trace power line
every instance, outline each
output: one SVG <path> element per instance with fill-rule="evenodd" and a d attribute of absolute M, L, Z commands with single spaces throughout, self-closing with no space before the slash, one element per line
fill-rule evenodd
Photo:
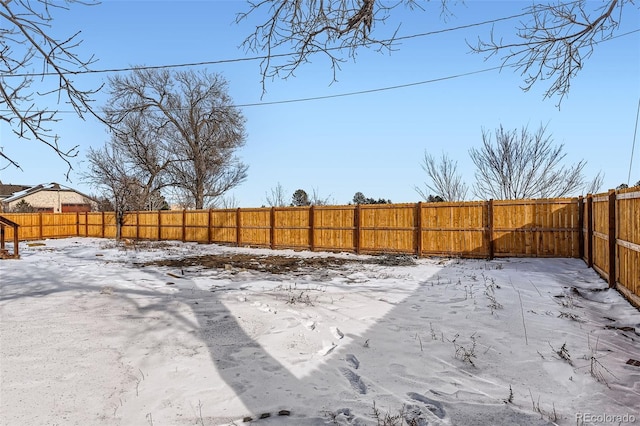
<path fill-rule="evenodd" d="M 192 67 L 254 61 L 270 58 L 279 58 L 297 55 L 296 51 L 286 53 L 274 54 L 241 58 L 236 58 L 207 61 L 203 61 L 188 63 L 171 64 L 148 66 L 140 66 L 116 68 L 96 70 L 88 70 L 66 71 L 61 73 L 55 72 L 46 72 L 34 74 L 27 73 L 13 74 L 0 74 L 0 77 L 36 77 L 67 75 L 100 74 L 126 72 L 136 70 L 145 70 L 175 68 Z M 377 43 L 385 44 L 410 39 L 435 35 L 474 27 L 486 25 L 522 17 L 531 14 L 531 12 L 524 12 L 522 13 L 495 19 L 438 30 L 405 36 L 395 37 L 391 39 L 381 40 Z M 332 47 L 323 50 L 330 51 L 343 50 L 343 47 Z M 353 46 L 356 47 L 365 47 L 373 43 L 361 43 Z"/>
<path fill-rule="evenodd" d="M 394 90 L 428 84 L 465 77 L 486 72 L 500 70 L 506 67 L 515 67 L 515 65 L 505 65 L 499 66 L 441 77 L 415 82 L 358 91 L 328 95 L 283 100 L 267 102 L 262 102 L 239 104 L 225 105 L 224 108 L 240 108 L 262 106 L 314 101 L 321 100 L 344 97 L 354 96 L 366 94 Z M 76 114 L 76 111 L 70 110 L 56 110 L 56 114 Z M 0 112 L 13 112 L 9 110 L 0 110 Z M 171 110 L 180 110 L 175 108 Z"/>
<path fill-rule="evenodd" d="M 287 53 L 273 54 L 241 58 L 236 58 L 186 63 L 126 67 L 95 70 L 84 70 L 57 72 L 43 72 L 35 74 L 30 73 L 4 74 L 0 74 L 1 78 L 21 77 L 19 78 L 71 75 L 99 74 L 127 72 L 137 70 L 145 70 L 175 68 L 193 67 L 255 61 L 271 58 L 279 58 L 297 55 L 296 51 Z M 376 44 L 380 43 L 385 44 L 416 38 L 424 37 L 476 27 L 513 19 L 533 14 L 530 10 L 522 13 L 475 23 L 410 35 L 377 41 Z M 635 33 L 640 31 L 640 28 L 626 33 L 611 37 L 604 41 L 610 40 Z M 375 43 L 370 42 L 366 42 L 353 45 L 353 47 L 365 47 Z M 339 46 L 323 49 L 326 51 L 335 51 L 345 49 Z M 566 5 L 577 3 L 577 1 L 565 3 Z M 594 42 L 595 45 L 600 42 Z"/>
<path fill-rule="evenodd" d="M 262 102 L 231 105 L 227 107 L 250 107 L 282 104 L 320 100 L 334 98 L 345 97 L 365 94 L 393 90 L 415 86 L 423 85 L 472 75 L 509 68 L 513 68 L 519 66 L 516 64 L 504 64 L 504 65 L 452 75 L 416 82 L 358 91 L 339 94 L 301 98 L 268 102 Z M 640 32 L 640 28 L 610 38 L 603 41 L 608 41 Z M 77 114 L 71 110 L 59 110 L 55 112 L 61 114 L 70 113 Z M 9 110 L 0 110 L 2 112 L 13 112 Z M 166 67 L 171 67 L 171 65 L 167 65 Z"/>

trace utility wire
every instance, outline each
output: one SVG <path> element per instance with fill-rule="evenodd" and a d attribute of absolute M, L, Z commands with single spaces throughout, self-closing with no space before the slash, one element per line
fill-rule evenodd
<path fill-rule="evenodd" d="M 629 171 L 628 176 L 627 183 L 628 187 L 630 184 L 630 180 L 632 168 L 636 139 L 638 127 L 638 123 L 640 115 L 640 99 L 639 97 L 638 103 L 638 107 L 637 111 L 635 127 L 630 160 Z"/>
<path fill-rule="evenodd" d="M 397 85 L 351 92 L 312 97 L 300 98 L 267 102 L 260 102 L 240 104 L 224 105 L 223 108 L 238 108 L 262 106 L 314 101 L 327 99 L 344 97 L 360 95 L 393 90 L 422 85 L 434 83 L 473 75 L 493 71 L 500 70 L 506 67 L 514 67 L 517 65 L 502 65 L 499 66 L 441 77 L 415 82 Z M 77 114 L 72 110 L 56 110 L 56 114 Z M 173 111 L 181 110 L 180 108 L 172 108 Z M 0 112 L 12 112 L 8 110 L 0 110 Z M 190 108 L 186 107 L 181 109 L 186 110 Z"/>
<path fill-rule="evenodd" d="M 145 70 L 202 66 L 263 60 L 269 58 L 279 58 L 297 55 L 296 51 L 286 53 L 274 54 L 241 58 L 236 58 L 186 63 L 145 66 L 139 66 L 94 70 L 88 70 L 66 71 L 61 73 L 55 72 L 45 72 L 34 74 L 27 73 L 13 74 L 0 74 L 1 78 L 12 77 L 32 77 L 36 76 L 40 77 L 49 76 L 70 75 L 117 73 L 138 70 Z M 525 16 L 531 14 L 531 12 L 524 12 L 522 13 L 495 19 L 438 30 L 405 36 L 395 37 L 391 39 L 381 40 L 377 42 L 382 44 L 411 39 L 430 36 L 485 25 L 492 24 Z M 333 51 L 345 49 L 339 46 L 325 49 L 327 51 Z M 353 47 L 367 46 L 373 43 L 358 43 Z"/>
<path fill-rule="evenodd" d="M 438 82 L 497 70 L 501 70 L 505 68 L 514 68 L 520 66 L 516 64 L 504 64 L 499 66 L 452 75 L 432 79 L 416 82 L 365 90 L 331 95 L 283 100 L 277 101 L 263 102 L 229 105 L 226 107 L 250 107 L 282 104 L 311 101 L 351 96 L 399 89 L 409 87 L 434 83 Z M 608 41 L 640 32 L 640 28 L 610 38 L 603 41 Z M 68 110 L 56 110 L 57 114 L 71 113 L 76 114 L 76 111 Z M 13 112 L 9 110 L 0 110 L 0 112 Z M 172 67 L 173 65 L 162 66 L 165 67 Z"/>

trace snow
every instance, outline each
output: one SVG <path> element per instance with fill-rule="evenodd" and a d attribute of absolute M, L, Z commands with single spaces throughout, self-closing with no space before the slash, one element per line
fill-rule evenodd
<path fill-rule="evenodd" d="M 375 425 L 379 424 L 470 425 L 616 424 L 640 420 L 640 367 L 626 363 L 629 359 L 640 359 L 640 313 L 579 260 L 510 258 L 497 260 L 417 259 L 414 266 L 388 266 L 371 262 L 372 256 L 239 248 L 176 242 L 123 247 L 102 239 L 73 238 L 42 241 L 43 245 L 20 243 L 21 260 L 0 260 L 0 424 L 5 425 L 213 425 L 253 423 L 260 425 Z M 144 264 L 155 260 L 238 253 L 302 258 L 333 257 L 354 261 L 335 267 L 274 274 L 230 266 L 214 269 L 192 266 L 181 268 Z"/>

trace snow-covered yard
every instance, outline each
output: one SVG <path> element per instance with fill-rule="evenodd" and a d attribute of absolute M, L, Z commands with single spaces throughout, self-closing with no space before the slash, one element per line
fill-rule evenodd
<path fill-rule="evenodd" d="M 416 425 L 611 424 L 640 423 L 640 367 L 629 360 L 640 360 L 640 313 L 578 259 L 502 259 L 498 260 L 416 259 L 253 249 L 173 242 L 120 247 L 105 239 L 74 238 L 42 241 L 43 245 L 21 244 L 21 260 L 0 260 L 0 422 L 5 425 L 215 425 L 251 422 L 260 425 L 354 425 L 403 424 Z"/>

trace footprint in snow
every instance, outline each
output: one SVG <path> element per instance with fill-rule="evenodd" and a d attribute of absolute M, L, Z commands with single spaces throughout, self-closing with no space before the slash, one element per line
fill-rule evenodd
<path fill-rule="evenodd" d="M 320 350 L 318 352 L 320 355 L 325 356 L 331 353 L 337 346 L 337 345 L 333 343 L 329 343 L 331 344 L 326 345 Z"/>
<path fill-rule="evenodd" d="M 367 389 L 365 384 L 362 380 L 360 376 L 347 368 L 341 367 L 339 369 L 341 373 L 345 376 L 351 385 L 354 390 L 363 395 L 367 393 Z"/>
<path fill-rule="evenodd" d="M 416 401 L 423 403 L 427 409 L 439 418 L 444 419 L 446 415 L 446 412 L 441 402 L 431 399 L 421 394 L 414 392 L 410 392 L 406 394 L 410 398 Z"/>
<path fill-rule="evenodd" d="M 345 336 L 344 335 L 337 327 L 331 327 L 330 329 L 332 333 L 336 339 L 341 339 Z"/>
<path fill-rule="evenodd" d="M 360 363 L 356 356 L 352 354 L 347 354 L 345 357 L 346 362 L 353 368 L 357 370 L 359 367 Z"/>

